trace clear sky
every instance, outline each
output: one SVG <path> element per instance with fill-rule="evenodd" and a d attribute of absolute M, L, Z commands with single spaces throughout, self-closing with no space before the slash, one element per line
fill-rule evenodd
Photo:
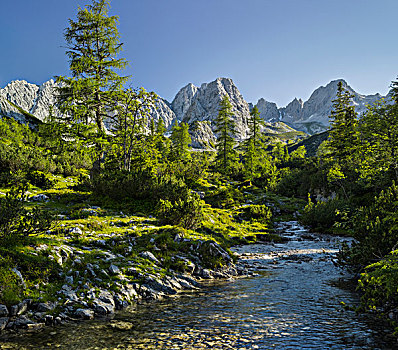
<path fill-rule="evenodd" d="M 314 89 L 334 79 L 343 78 L 359 93 L 367 94 L 379 92 L 386 95 L 390 83 L 398 74 L 398 0 L 392 0 L 112 0 L 110 14 L 119 16 L 121 40 L 124 44 L 124 50 L 121 55 L 131 63 L 125 74 L 132 74 L 134 86 L 142 86 L 171 101 L 180 88 L 190 82 L 196 85 L 213 80 L 220 76 L 232 78 L 247 101 L 255 102 L 262 97 L 283 107 L 295 97 L 306 100 Z M 12 80 L 21 79 L 40 84 L 56 75 L 69 75 L 62 31 L 68 26 L 68 18 L 75 18 L 78 6 L 85 6 L 90 0 L 0 0 L 0 88 Z"/>

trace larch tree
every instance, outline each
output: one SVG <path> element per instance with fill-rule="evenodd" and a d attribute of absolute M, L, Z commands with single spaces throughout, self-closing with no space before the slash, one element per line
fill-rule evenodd
<path fill-rule="evenodd" d="M 118 16 L 109 16 L 108 12 L 110 5 L 109 0 L 95 0 L 85 8 L 79 8 L 76 20 L 69 19 L 69 27 L 65 29 L 64 36 L 67 49 L 66 53 L 69 59 L 69 66 L 72 77 L 58 76 L 56 81 L 61 84 L 58 93 L 58 104 L 61 112 L 70 117 L 76 122 L 94 126 L 97 136 L 103 136 L 106 132 L 104 121 L 108 114 L 115 109 L 115 103 L 129 77 L 119 75 L 117 71 L 126 67 L 127 61 L 117 56 L 123 48 L 119 40 L 120 36 L 117 28 Z"/>

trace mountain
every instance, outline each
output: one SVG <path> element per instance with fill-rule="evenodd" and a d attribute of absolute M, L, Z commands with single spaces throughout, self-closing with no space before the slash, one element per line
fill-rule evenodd
<path fill-rule="evenodd" d="M 24 123 L 29 122 L 42 122 L 48 115 L 49 107 L 55 103 L 54 91 L 55 83 L 52 79 L 40 85 L 32 84 L 22 80 L 11 81 L 6 87 L 0 90 L 0 116 L 10 117 Z"/>
<path fill-rule="evenodd" d="M 248 135 L 248 120 L 253 104 L 246 102 L 239 90 L 232 80 L 228 78 L 218 78 L 211 82 L 205 83 L 198 87 L 191 83 L 180 89 L 171 103 L 164 99 L 160 98 L 150 113 L 156 122 L 161 117 L 169 131 L 174 122 L 187 122 L 190 126 L 193 147 L 198 148 L 214 147 L 216 140 L 214 130 L 220 102 L 224 95 L 228 95 L 232 106 L 237 132 L 237 141 L 243 141 Z M 267 135 L 282 135 L 279 139 L 299 138 L 304 135 L 296 132 L 299 130 L 309 134 L 321 133 L 329 128 L 329 117 L 337 90 L 337 85 L 341 81 L 343 85 L 353 96 L 353 103 L 360 114 L 366 110 L 366 105 L 371 105 L 384 96 L 379 94 L 371 95 L 362 95 L 354 91 L 345 81 L 340 79 L 332 81 L 325 86 L 321 86 L 315 90 L 307 101 L 295 98 L 287 106 L 280 108 L 274 103 L 261 98 L 256 103 L 261 116 L 266 123 L 262 130 Z M 41 122 L 48 116 L 49 107 L 55 103 L 54 93 L 55 83 L 52 79 L 40 85 L 32 84 L 21 79 L 10 83 L 4 88 L 0 90 L 0 116 L 11 117 L 24 123 Z"/>
<path fill-rule="evenodd" d="M 353 95 L 353 103 L 356 107 L 356 111 L 360 114 L 365 113 L 367 105 L 373 105 L 376 101 L 380 100 L 383 96 L 379 94 L 369 95 L 362 95 L 356 92 L 349 86 L 345 80 L 340 79 L 332 81 L 325 86 L 322 86 L 318 88 L 313 92 L 308 100 L 304 102 L 300 99 L 295 99 L 284 108 L 280 108 L 281 120 L 295 128 L 306 132 L 312 134 L 324 131 L 329 128 L 329 116 L 332 109 L 333 101 L 336 97 L 338 83 L 342 82 L 344 88 L 348 90 L 351 95 Z"/>

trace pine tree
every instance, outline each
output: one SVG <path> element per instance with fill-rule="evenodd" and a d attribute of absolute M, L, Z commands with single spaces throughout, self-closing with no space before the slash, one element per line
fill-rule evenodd
<path fill-rule="evenodd" d="M 83 9 L 79 8 L 76 21 L 69 18 L 69 26 L 65 31 L 64 35 L 67 46 L 67 53 L 72 77 L 59 76 L 56 81 L 62 85 L 58 90 L 58 100 L 61 111 L 70 116 L 76 121 L 88 124 L 94 124 L 98 135 L 105 134 L 104 118 L 114 109 L 119 94 L 128 78 L 119 75 L 116 71 L 125 68 L 128 62 L 124 59 L 117 57 L 122 48 L 122 43 L 119 42 L 119 33 L 117 28 L 118 16 L 108 16 L 109 0 L 93 0 L 92 4 Z"/>
<path fill-rule="evenodd" d="M 396 180 L 398 183 L 398 104 L 390 105 L 383 100 L 368 108 L 368 110 L 361 119 L 360 128 L 362 142 L 361 145 L 361 171 L 365 177 L 376 177 L 375 174 L 381 171 L 393 171 Z"/>
<path fill-rule="evenodd" d="M 227 95 L 225 95 L 220 103 L 220 107 L 218 115 L 216 119 L 216 128 L 215 130 L 218 137 L 217 140 L 216 147 L 217 151 L 216 160 L 217 167 L 226 175 L 230 171 L 237 160 L 236 153 L 234 149 L 234 137 L 236 133 L 235 129 L 235 125 L 233 119 L 232 106 Z"/>

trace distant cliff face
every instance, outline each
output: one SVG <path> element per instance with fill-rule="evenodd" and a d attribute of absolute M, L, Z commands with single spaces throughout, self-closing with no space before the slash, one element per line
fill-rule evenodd
<path fill-rule="evenodd" d="M 332 81 L 325 86 L 321 86 L 314 91 L 306 102 L 295 99 L 284 108 L 280 108 L 281 116 L 281 120 L 294 127 L 297 129 L 305 131 L 311 134 L 327 130 L 329 127 L 329 116 L 331 113 L 333 102 L 336 97 L 338 83 L 342 82 L 344 87 L 353 95 L 353 103 L 356 107 L 356 111 L 360 114 L 366 111 L 366 105 L 372 105 L 383 97 L 379 94 L 371 95 L 362 95 L 356 92 L 348 85 L 346 81 L 340 79 Z"/>
<path fill-rule="evenodd" d="M 214 134 L 215 122 L 223 95 L 228 95 L 232 106 L 237 132 L 237 141 L 243 141 L 248 135 L 248 121 L 253 105 L 245 100 L 232 80 L 228 78 L 219 78 L 209 83 L 205 83 L 198 87 L 190 83 L 181 89 L 176 95 L 171 104 L 160 97 L 150 114 L 157 122 L 161 117 L 169 130 L 175 121 L 186 121 L 189 125 L 194 147 L 213 147 L 218 136 Z M 353 102 L 358 113 L 363 113 L 366 109 L 366 105 L 371 105 L 381 98 L 381 94 L 369 95 L 362 95 L 356 92 L 343 80 L 333 80 L 325 86 L 318 87 L 305 102 L 296 98 L 285 107 L 279 108 L 275 103 L 267 101 L 263 98 L 259 99 L 256 105 L 259 109 L 260 115 L 267 123 L 263 130 L 267 133 L 271 132 L 276 133 L 292 131 L 286 124 L 295 129 L 304 131 L 310 134 L 321 132 L 329 128 L 329 117 L 336 94 L 338 81 L 342 81 L 344 86 L 353 96 Z M 30 114 L 42 121 L 47 117 L 50 108 L 55 102 L 54 92 L 56 85 L 54 81 L 50 80 L 40 85 L 31 84 L 23 80 L 10 82 L 6 87 L 0 90 L 0 115 L 11 117 L 22 122 L 27 122 L 26 114 Z"/>
<path fill-rule="evenodd" d="M 50 106 L 54 105 L 55 101 L 54 93 L 55 83 L 52 79 L 39 86 L 34 84 L 29 83 L 23 80 L 17 80 L 10 83 L 4 88 L 0 90 L 0 115 L 11 117 L 22 122 L 26 122 L 26 117 L 20 110 L 12 105 L 16 105 L 26 112 L 32 114 L 38 119 L 42 121 L 48 116 Z M 8 103 L 9 100 L 12 104 Z"/>

